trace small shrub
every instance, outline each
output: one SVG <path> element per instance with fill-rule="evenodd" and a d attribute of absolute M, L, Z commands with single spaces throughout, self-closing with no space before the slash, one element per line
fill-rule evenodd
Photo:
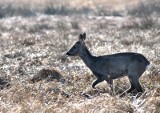
<path fill-rule="evenodd" d="M 160 15 L 160 1 L 159 0 L 155 0 L 149 1 L 151 0 L 146 0 L 139 3 L 139 4 L 130 8 L 128 8 L 128 14 L 136 17 L 143 17 L 144 15 L 148 15 L 148 16 L 153 14 Z"/>
<path fill-rule="evenodd" d="M 21 5 L 23 6 L 15 4 L 11 2 L 0 2 L 0 18 L 3 18 L 7 17 L 20 15 L 21 16 L 30 16 L 35 15 L 34 11 L 29 7 L 27 6 Z"/>
<path fill-rule="evenodd" d="M 151 16 L 144 15 L 140 21 L 139 27 L 142 29 L 148 29 L 155 26 L 157 21 L 156 20 L 158 19 L 156 19 Z"/>
<path fill-rule="evenodd" d="M 67 15 L 72 12 L 71 11 L 71 10 L 65 6 L 61 5 L 63 6 L 57 7 L 56 7 L 52 5 L 49 5 L 45 8 L 44 13 L 46 14 L 55 15 L 53 14 L 62 15 Z"/>
<path fill-rule="evenodd" d="M 29 46 L 34 45 L 35 44 L 35 40 L 31 39 L 32 38 L 26 38 L 28 39 L 24 39 L 22 42 L 22 45 Z"/>
<path fill-rule="evenodd" d="M 122 14 L 120 14 L 120 11 L 112 10 L 104 8 L 97 8 L 98 10 L 96 13 L 96 15 L 101 16 L 122 16 Z"/>
<path fill-rule="evenodd" d="M 69 29 L 69 26 L 67 25 L 68 24 L 62 21 L 58 21 L 60 22 L 57 22 L 57 28 L 60 30 L 65 31 Z"/>
<path fill-rule="evenodd" d="M 72 28 L 75 29 L 79 29 L 80 28 L 78 22 L 74 21 L 72 23 L 71 21 Z"/>

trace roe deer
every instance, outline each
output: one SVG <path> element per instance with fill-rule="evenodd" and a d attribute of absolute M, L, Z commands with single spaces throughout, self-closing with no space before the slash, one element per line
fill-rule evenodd
<path fill-rule="evenodd" d="M 126 91 L 124 92 L 129 93 L 135 89 L 139 92 L 143 92 L 142 88 L 139 82 L 139 79 L 146 69 L 146 68 L 150 63 L 142 54 L 130 52 L 120 53 L 108 55 L 100 56 L 95 56 L 91 55 L 91 54 L 87 48 L 84 41 L 86 38 L 86 33 L 79 35 L 79 39 L 71 48 L 66 54 L 70 56 L 79 56 L 90 69 L 96 77 L 98 79 L 92 84 L 92 88 L 95 88 L 96 85 L 101 82 L 105 80 L 111 87 L 112 91 L 113 89 L 113 79 L 119 78 L 124 76 L 128 76 L 131 85 L 130 88 Z"/>

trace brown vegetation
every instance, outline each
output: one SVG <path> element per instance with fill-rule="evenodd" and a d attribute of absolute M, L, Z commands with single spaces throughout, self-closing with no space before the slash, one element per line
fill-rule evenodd
<path fill-rule="evenodd" d="M 59 72 L 54 69 L 43 69 L 41 70 L 34 76 L 33 77 L 31 80 L 31 82 L 34 82 L 32 83 L 40 81 L 45 79 L 47 81 L 53 81 L 55 79 L 59 81 L 61 81 L 59 80 L 63 81 L 64 84 L 64 79 L 62 80 L 62 76 Z"/>
<path fill-rule="evenodd" d="M 140 113 L 153 112 L 159 113 L 160 99 L 160 43 L 159 16 L 157 12 L 153 14 L 157 16 L 152 27 L 146 27 L 143 23 L 144 18 L 131 13 L 129 9 L 121 8 L 115 10 L 111 8 L 102 10 L 104 7 L 92 7 L 82 0 L 68 2 L 58 2 L 59 0 L 54 1 L 55 6 L 49 6 L 52 10 L 59 11 L 50 15 L 44 12 L 47 7 L 48 9 L 48 2 L 41 0 L 39 2 L 26 0 L 23 2 L 20 0 L 9 0 L 10 4 L 5 0 L 2 6 L 9 6 L 4 8 L 0 9 L 0 78 L 0 82 L 6 86 L 4 83 L 9 83 L 10 87 L 4 87 L 0 92 L 0 112 L 7 113 L 38 113 L 49 113 L 58 112 L 62 113 L 97 112 L 111 112 L 115 113 L 134 112 Z M 92 82 L 95 78 L 90 71 L 79 58 L 68 58 L 64 54 L 77 39 L 79 34 L 84 32 L 88 33 L 88 37 L 85 44 L 90 47 L 91 54 L 98 55 L 110 54 L 120 52 L 139 52 L 149 59 L 151 66 L 143 75 L 140 80 L 145 91 L 140 97 L 132 96 L 132 94 L 128 94 L 123 98 L 119 98 L 119 94 L 129 88 L 129 82 L 127 78 L 118 79 L 114 81 L 116 95 L 111 97 L 109 88 L 105 82 L 97 85 L 97 90 L 93 90 L 91 87 Z M 43 76 L 38 82 L 30 83 L 30 80 L 36 76 Z M 47 78 L 52 75 L 53 79 L 46 82 Z M 64 9 L 71 12 L 69 13 L 61 13 Z M 104 0 L 101 5 L 106 5 Z M 17 5 L 20 4 L 26 7 L 21 7 Z M 115 7 L 116 7 L 116 4 L 111 4 Z M 86 94 L 90 95 L 88 99 Z M 96 4 L 100 3 L 96 0 Z M 28 9 L 29 13 L 25 13 Z M 85 5 L 80 5 L 81 2 Z M 150 14 L 149 18 L 153 16 Z M 53 2 L 51 0 L 46 1 Z M 83 6 L 80 8 L 77 6 Z"/>

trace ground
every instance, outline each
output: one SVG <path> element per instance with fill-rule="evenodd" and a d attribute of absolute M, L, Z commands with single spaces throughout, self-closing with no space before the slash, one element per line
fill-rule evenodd
<path fill-rule="evenodd" d="M 38 2 L 34 0 L 27 0 L 23 2 L 19 0 L 8 0 L 1 2 L 0 21 L 0 103 L 0 112 L 5 113 L 54 113 L 77 113 L 81 112 L 86 113 L 90 112 L 101 113 L 111 112 L 112 113 L 147 113 L 160 113 L 160 57 L 160 20 L 159 11 L 160 4 L 158 0 L 153 2 L 158 4 L 155 9 L 150 8 L 147 13 L 137 9 L 153 6 L 152 1 L 150 4 L 142 3 L 137 0 L 131 2 L 128 0 L 123 1 L 115 0 L 111 2 L 108 0 L 104 0 L 100 2 L 98 0 L 85 2 L 82 0 L 72 1 L 66 0 L 62 2 L 49 0 L 41 0 Z M 137 52 L 142 54 L 149 60 L 151 64 L 140 79 L 144 92 L 139 98 L 137 95 L 128 94 L 124 97 L 120 98 L 119 95 L 124 91 L 130 87 L 130 85 L 127 77 L 114 80 L 114 83 L 116 95 L 112 95 L 107 83 L 103 82 L 97 85 L 97 90 L 92 89 L 91 85 L 96 78 L 86 66 L 79 57 L 68 57 L 65 54 L 78 39 L 79 34 L 85 32 L 87 35 L 86 44 L 92 54 L 97 56 L 100 55 L 112 54 L 120 52 Z M 37 81 L 33 81 L 33 77 L 44 76 Z M 90 96 L 83 95 L 84 93 Z"/>

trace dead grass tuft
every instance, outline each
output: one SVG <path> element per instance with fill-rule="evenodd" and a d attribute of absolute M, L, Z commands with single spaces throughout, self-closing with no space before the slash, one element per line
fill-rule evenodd
<path fill-rule="evenodd" d="M 10 82 L 6 79 L 2 78 L 0 78 L 0 88 L 1 90 L 5 88 L 9 88 L 11 86 Z"/>
<path fill-rule="evenodd" d="M 22 43 L 22 45 L 28 46 L 32 45 L 36 44 L 34 43 L 36 42 L 31 39 L 24 39 Z"/>
<path fill-rule="evenodd" d="M 31 80 L 33 83 L 36 82 L 43 80 L 50 81 L 52 81 L 56 79 L 56 80 L 60 81 L 60 80 L 64 82 L 64 80 L 62 76 L 57 70 L 53 69 L 41 69 Z"/>

